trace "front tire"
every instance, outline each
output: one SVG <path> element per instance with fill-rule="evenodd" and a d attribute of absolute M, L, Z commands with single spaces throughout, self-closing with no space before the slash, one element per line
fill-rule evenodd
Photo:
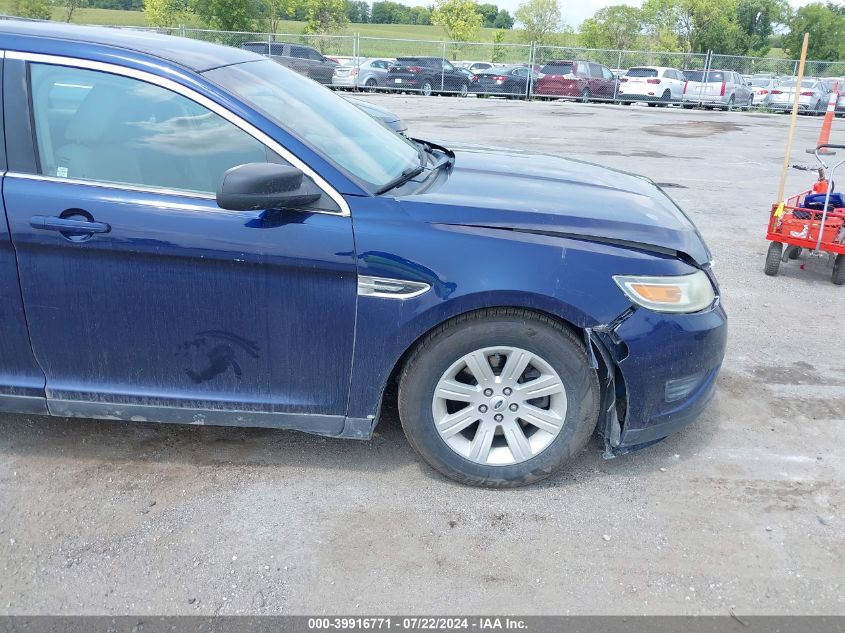
<path fill-rule="evenodd" d="M 783 244 L 779 242 L 771 242 L 768 249 L 764 269 L 764 273 L 768 276 L 775 276 L 778 274 L 780 265 L 782 260 L 783 250 Z"/>
<path fill-rule="evenodd" d="M 426 336 L 409 358 L 400 378 L 399 411 L 403 429 L 409 441 L 426 462 L 446 476 L 462 483 L 488 487 L 513 487 L 529 484 L 547 477 L 582 449 L 597 425 L 600 391 L 596 372 L 591 367 L 582 341 L 572 331 L 549 317 L 519 309 L 501 308 L 478 311 L 452 319 Z"/>
<path fill-rule="evenodd" d="M 589 89 L 585 88 L 581 91 L 580 102 L 585 104 L 590 102 L 591 96 Z"/>
<path fill-rule="evenodd" d="M 845 285 L 845 255 L 840 254 L 834 259 L 834 263 L 832 275 L 832 283 L 841 286 Z"/>

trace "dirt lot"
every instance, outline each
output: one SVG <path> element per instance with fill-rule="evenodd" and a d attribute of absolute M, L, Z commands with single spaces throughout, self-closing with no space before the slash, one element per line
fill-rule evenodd
<path fill-rule="evenodd" d="M 790 263 L 776 279 L 762 275 L 767 209 L 776 192 L 787 123 L 787 116 L 466 99 L 376 95 L 367 98 L 399 113 L 419 137 L 534 149 L 640 172 L 663 184 L 696 221 L 713 250 L 731 324 L 729 349 L 715 402 L 700 422 L 653 448 L 611 461 L 602 461 L 598 440 L 557 477 L 528 489 L 499 492 L 461 487 L 435 474 L 410 452 L 394 413 L 386 417 L 371 443 L 334 441 L 288 432 L 0 416 L 0 612 L 9 614 L 461 613 L 656 614 L 845 613 L 845 340 L 845 289 L 832 286 L 826 261 Z M 793 158 L 805 162 L 822 121 L 802 118 Z M 795 171 L 788 189 L 798 191 L 812 176 Z"/>

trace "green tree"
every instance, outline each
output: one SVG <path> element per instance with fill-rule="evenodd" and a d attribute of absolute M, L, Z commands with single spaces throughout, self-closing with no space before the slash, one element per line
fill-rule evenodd
<path fill-rule="evenodd" d="M 743 35 L 742 41 L 745 46 L 745 53 L 756 56 L 765 56 L 771 48 L 770 39 L 774 32 L 775 27 L 786 24 L 791 10 L 786 0 L 739 0 L 737 11 L 737 23 Z"/>
<path fill-rule="evenodd" d="M 72 19 L 74 13 L 76 9 L 81 8 L 86 6 L 86 0 L 64 0 L 63 4 L 65 12 L 65 21 L 69 23 Z"/>
<path fill-rule="evenodd" d="M 144 10 L 148 23 L 152 25 L 166 27 L 172 27 L 177 25 L 183 21 L 189 10 L 187 0 L 145 0 L 144 6 Z"/>
<path fill-rule="evenodd" d="M 494 32 L 493 39 L 493 44 L 491 56 L 491 63 L 501 62 L 505 60 L 507 52 L 506 47 L 503 45 L 506 33 L 504 29 L 499 29 Z"/>
<path fill-rule="evenodd" d="M 306 25 L 304 29 L 304 33 L 309 34 L 325 34 L 336 33 L 343 30 L 349 24 L 344 5 L 344 0 L 307 0 L 306 9 Z"/>
<path fill-rule="evenodd" d="M 16 16 L 37 19 L 50 19 L 52 13 L 50 3 L 46 0 L 13 0 L 10 6 L 10 13 Z"/>
<path fill-rule="evenodd" d="M 255 21 L 258 16 L 258 6 L 252 2 L 241 0 L 193 0 L 192 9 L 208 27 L 218 30 L 229 31 L 252 31 L 255 26 Z"/>
<path fill-rule="evenodd" d="M 514 19 L 508 11 L 504 9 L 500 9 L 498 12 L 493 24 L 494 27 L 498 29 L 511 29 L 514 24 Z"/>
<path fill-rule="evenodd" d="M 369 22 L 369 14 L 370 8 L 368 3 L 362 0 L 344 0 L 345 9 L 349 22 L 356 23 L 365 23 Z"/>
<path fill-rule="evenodd" d="M 634 47 L 641 35 L 643 27 L 643 16 L 639 8 L 623 5 L 605 7 L 596 12 L 594 16 L 584 21 L 580 28 L 580 41 L 582 46 L 593 48 L 630 49 Z"/>
<path fill-rule="evenodd" d="M 498 8 L 495 4 L 485 3 L 483 4 L 477 4 L 477 10 L 482 18 L 482 25 L 485 27 L 492 27 L 498 13 Z"/>
<path fill-rule="evenodd" d="M 789 32 L 784 38 L 786 52 L 795 59 L 800 55 L 804 33 L 809 33 L 808 59 L 814 60 L 837 61 L 845 59 L 845 16 L 836 5 L 830 4 L 815 3 L 799 8 L 789 22 Z"/>
<path fill-rule="evenodd" d="M 515 15 L 516 21 L 522 25 L 521 38 L 530 43 L 542 44 L 547 42 L 552 34 L 560 31 L 563 27 L 563 23 L 560 6 L 558 0 L 528 0 L 517 8 Z"/>
<path fill-rule="evenodd" d="M 648 26 L 654 41 L 672 47 L 672 38 L 676 39 L 673 46 L 684 52 L 703 52 L 711 50 L 726 54 L 741 53 L 743 48 L 742 33 L 737 24 L 737 12 L 739 0 L 646 0 L 642 9 L 644 20 Z"/>
<path fill-rule="evenodd" d="M 477 9 L 477 3 L 472 0 L 437 0 L 431 15 L 432 24 L 442 27 L 451 41 L 465 42 L 475 40 L 482 23 L 482 18 Z"/>
<path fill-rule="evenodd" d="M 422 25 L 431 25 L 431 11 L 429 8 L 421 6 L 411 7 L 410 12 L 411 24 Z"/>
<path fill-rule="evenodd" d="M 300 4 L 300 0 L 262 0 L 259 9 L 260 14 L 259 18 L 262 25 L 265 29 L 272 33 L 277 33 L 281 21 L 286 20 L 295 19 L 297 10 Z"/>

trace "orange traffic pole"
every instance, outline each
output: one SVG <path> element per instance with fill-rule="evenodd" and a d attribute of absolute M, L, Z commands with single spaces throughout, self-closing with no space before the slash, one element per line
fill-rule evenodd
<path fill-rule="evenodd" d="M 837 80 L 835 84 L 829 100 L 822 127 L 816 147 L 829 143 L 832 124 L 834 119 L 836 106 L 839 95 L 839 84 Z M 834 150 L 824 149 L 818 153 L 828 155 L 835 154 Z M 807 149 L 807 153 L 814 153 L 816 148 Z"/>

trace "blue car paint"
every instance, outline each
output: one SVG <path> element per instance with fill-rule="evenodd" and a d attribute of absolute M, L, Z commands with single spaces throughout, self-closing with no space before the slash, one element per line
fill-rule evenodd
<path fill-rule="evenodd" d="M 347 437 L 369 437 L 389 378 L 411 346 L 433 328 L 459 313 L 495 306 L 523 307 L 554 315 L 583 331 L 610 361 L 626 411 L 616 450 L 653 441 L 694 418 L 709 399 L 724 352 L 727 320 L 719 303 L 698 314 L 668 315 L 633 307 L 612 280 L 614 274 L 679 275 L 708 267 L 710 255 L 691 221 L 648 180 L 561 158 L 457 146 L 454 167 L 421 191 L 412 183 L 392 195 L 375 196 L 298 138 L 208 81 L 196 71 L 256 57 L 244 51 L 154 35 L 17 23 L 0 30 L 0 48 L 110 62 L 165 76 L 219 103 L 281 143 L 344 195 L 352 216 L 299 212 L 278 214 L 224 212 L 206 199 L 186 203 L 183 198 L 74 184 L 4 177 L 3 192 L 22 285 L 18 288 L 11 248 L 0 250 L 1 282 L 23 295 L 33 352 L 0 348 L 2 390 L 12 390 L 14 381 L 27 382 L 55 414 L 291 428 Z M 5 119 L 10 172 L 33 173 L 35 164 L 26 110 L 24 62 L 4 60 Z M 111 226 L 111 232 L 77 243 L 30 226 L 32 215 L 56 215 L 69 201 Z M 355 295 L 358 273 L 430 283 L 431 291 L 404 301 Z M 705 378 L 682 402 L 665 402 L 666 381 L 699 373 Z M 113 319 L 129 320 L 140 344 L 129 346 L 108 328 Z M 12 303 L 6 323 L 24 325 L 24 308 Z M 287 293 L 273 287 L 280 279 Z"/>

